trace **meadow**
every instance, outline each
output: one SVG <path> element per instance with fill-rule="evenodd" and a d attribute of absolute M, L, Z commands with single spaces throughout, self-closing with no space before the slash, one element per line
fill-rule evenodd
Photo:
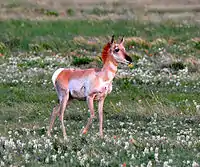
<path fill-rule="evenodd" d="M 0 166 L 118 166 L 147 167 L 159 166 L 168 167 L 172 166 L 183 167 L 198 167 L 200 163 L 200 39 L 200 29 L 199 24 L 192 22 L 179 22 L 171 20 L 166 20 L 158 23 L 147 21 L 116 19 L 112 20 L 106 19 L 75 19 L 38 20 L 8 19 L 0 21 L 0 133 Z M 99 127 L 98 117 L 95 119 L 92 126 L 87 134 L 81 136 L 80 132 L 88 120 L 89 114 L 86 103 L 82 101 L 73 101 L 65 113 L 65 123 L 68 140 L 63 140 L 59 119 L 55 123 L 51 139 L 46 134 L 48 128 L 50 115 L 54 106 L 57 102 L 57 96 L 51 81 L 52 74 L 58 67 L 72 67 L 79 68 L 102 67 L 101 50 L 113 34 L 118 38 L 125 36 L 125 44 L 128 54 L 133 58 L 133 67 L 120 66 L 113 84 L 113 91 L 106 99 L 104 109 L 104 139 L 100 138 L 98 133 Z M 55 13 L 49 12 L 50 17 L 57 17 Z M 95 14 L 99 15 L 102 11 L 95 9 Z"/>

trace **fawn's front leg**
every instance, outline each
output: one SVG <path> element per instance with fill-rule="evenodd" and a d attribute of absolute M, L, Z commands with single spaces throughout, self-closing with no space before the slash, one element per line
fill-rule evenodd
<path fill-rule="evenodd" d="M 87 133 L 89 127 L 92 122 L 93 118 L 95 117 L 94 108 L 94 95 L 89 95 L 87 98 L 88 107 L 90 112 L 90 118 L 89 118 L 87 123 L 82 133 L 85 134 Z"/>
<path fill-rule="evenodd" d="M 103 108 L 105 97 L 103 97 L 99 100 L 98 105 L 99 119 L 99 129 L 100 137 L 103 138 Z"/>

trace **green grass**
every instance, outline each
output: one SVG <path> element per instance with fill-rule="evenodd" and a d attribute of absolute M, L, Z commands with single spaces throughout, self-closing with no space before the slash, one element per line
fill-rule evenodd
<path fill-rule="evenodd" d="M 141 107 L 154 109 L 153 106 L 149 106 L 150 104 L 155 105 L 160 105 L 164 108 L 176 107 L 177 111 L 176 115 L 182 112 L 186 115 L 196 115 L 195 109 L 193 105 L 193 99 L 198 103 L 200 103 L 198 96 L 198 92 L 187 92 L 185 93 L 180 90 L 168 91 L 169 88 L 165 87 L 161 87 L 158 89 L 156 87 L 151 87 L 144 85 L 136 85 L 138 86 L 128 85 L 127 87 L 127 81 L 116 80 L 114 83 L 116 90 L 114 89 L 112 94 L 107 97 L 105 108 L 105 112 L 109 117 L 113 114 L 120 114 L 121 110 L 129 110 L 130 112 L 126 113 L 130 116 L 132 112 L 145 117 L 148 117 L 157 112 L 161 116 L 165 116 L 172 113 L 163 112 L 165 113 L 159 113 L 159 111 L 147 111 L 143 113 L 136 113 L 138 112 L 134 105 L 139 105 L 138 101 L 142 101 L 140 102 Z M 56 92 L 52 88 L 51 84 L 46 85 L 45 87 L 34 84 L 30 87 L 29 85 L 23 85 L 19 84 L 11 86 L 5 85 L 1 85 L 1 95 L 0 99 L 1 103 L 1 116 L 2 114 L 1 121 L 3 124 L 3 120 L 7 120 L 4 116 L 12 119 L 7 119 L 11 121 L 10 124 L 12 124 L 13 119 L 17 119 L 14 115 L 22 116 L 26 119 L 22 121 L 40 121 L 46 118 L 50 112 L 53 106 L 57 101 Z M 80 102 L 76 101 L 72 103 L 72 109 L 69 110 L 73 112 L 77 106 L 73 104 L 77 103 L 80 108 L 86 108 L 85 102 Z M 185 103 L 186 98 L 188 104 L 190 107 L 190 113 L 184 113 L 184 112 L 188 106 Z M 122 106 L 117 107 L 116 104 L 120 102 Z M 28 109 L 32 110 L 24 113 L 24 110 L 30 110 Z M 159 90 L 155 93 L 153 89 Z M 16 112 L 15 108 L 20 111 Z M 5 112 L 4 110 L 8 111 L 10 112 Z M 18 109 L 21 107 L 21 110 Z M 69 113 L 72 114 L 77 114 L 73 113 Z M 120 91 L 117 90 L 120 89 Z"/>
<path fill-rule="evenodd" d="M 172 22 L 167 22 L 158 24 L 148 23 L 142 23 L 134 21 L 127 21 L 123 20 L 115 21 L 110 21 L 102 20 L 104 21 L 84 20 L 81 21 L 77 20 L 53 21 L 36 21 L 8 20 L 6 21 L 0 21 L 0 27 L 1 31 L 0 40 L 11 50 L 28 50 L 30 44 L 47 44 L 51 47 L 49 48 L 57 51 L 58 50 L 75 50 L 77 46 L 73 44 L 72 38 L 78 34 L 81 36 L 111 36 L 113 33 L 117 36 L 123 36 L 121 35 L 130 36 L 138 36 L 144 38 L 148 40 L 152 40 L 158 38 L 164 38 L 168 39 L 171 37 L 175 38 L 179 43 L 183 42 L 199 35 L 199 26 L 195 25 L 181 24 L 180 25 Z"/>
<path fill-rule="evenodd" d="M 79 66 L 80 65 L 84 65 L 88 64 L 93 61 L 91 58 L 87 57 L 73 57 L 72 65 Z"/>
<path fill-rule="evenodd" d="M 184 93 L 177 91 L 176 93 L 166 92 L 165 88 L 160 88 L 159 92 L 152 94 L 151 89 L 143 85 L 139 85 L 135 86 L 127 85 L 127 81 L 115 80 L 113 93 L 106 98 L 104 110 L 104 131 L 107 139 L 102 140 L 95 134 L 98 133 L 98 119 L 95 119 L 92 127 L 86 136 L 79 137 L 80 131 L 87 121 L 88 115 L 86 102 L 74 100 L 66 111 L 65 117 L 67 128 L 67 133 L 70 140 L 67 145 L 62 142 L 62 135 L 59 121 L 57 118 L 55 126 L 58 128 L 52 133 L 58 135 L 58 139 L 54 138 L 51 141 L 54 147 L 41 154 L 38 152 L 35 153 L 28 149 L 30 146 L 26 145 L 21 151 L 33 156 L 29 159 L 28 163 L 24 161 L 23 154 L 18 157 L 23 160 L 20 163 L 17 155 L 13 154 L 13 161 L 7 160 L 8 164 L 21 164 L 25 163 L 36 167 L 38 163 L 48 165 L 44 162 L 47 156 L 56 154 L 59 149 L 61 150 L 61 156 L 68 152 L 69 156 L 59 162 L 54 162 L 50 157 L 50 164 L 53 166 L 58 166 L 66 164 L 72 164 L 78 167 L 80 162 L 74 156 L 80 151 L 90 157 L 84 163 L 88 163 L 93 166 L 100 165 L 100 159 L 104 158 L 112 166 L 117 166 L 124 163 L 128 164 L 146 164 L 151 160 L 153 164 L 159 165 L 155 158 L 155 148 L 159 148 L 159 158 L 162 163 L 173 158 L 172 164 L 179 166 L 184 165 L 183 161 L 185 159 L 198 162 L 195 149 L 198 149 L 198 143 L 188 146 L 190 140 L 195 141 L 198 139 L 199 130 L 198 123 L 200 119 L 194 108 L 190 108 L 190 113 L 184 113 L 185 108 L 183 108 L 184 104 L 180 103 L 181 107 L 176 107 L 176 103 L 178 103 L 188 99 L 188 104 L 192 105 L 194 98 L 199 104 L 200 102 L 196 95 L 192 93 Z M 25 143 L 34 139 L 39 141 L 42 145 L 38 145 L 38 149 L 45 144 L 41 136 L 46 136 L 46 127 L 49 123 L 49 117 L 52 109 L 57 100 L 56 93 L 49 84 L 44 87 L 32 84 L 31 86 L 18 84 L 14 86 L 1 85 L 0 133 L 4 136 L 8 136 L 8 131 L 12 131 L 11 135 L 14 141 L 18 139 Z M 177 133 L 183 133 L 182 137 L 183 143 L 177 144 Z M 153 139 L 152 136 L 165 136 L 167 141 L 161 139 L 161 141 Z M 134 161 L 130 159 L 131 155 L 128 151 L 130 151 L 136 156 Z M 131 135 L 137 143 L 129 143 L 131 139 Z M 149 152 L 144 152 L 145 148 L 150 149 L 151 146 L 153 150 Z M 126 150 L 124 148 L 128 141 L 129 146 Z M 113 154 L 117 152 L 118 155 L 114 159 Z M 71 156 L 74 157 L 73 164 L 70 160 Z M 193 129 L 193 133 L 187 132 L 189 129 Z M 17 134 L 23 134 L 23 139 Z M 189 135 L 189 141 L 184 138 Z M 27 130 L 31 132 L 25 136 Z M 117 141 L 122 144 L 113 144 Z M 95 141 L 90 139 L 95 137 Z M 93 157 L 97 154 L 97 158 Z"/>

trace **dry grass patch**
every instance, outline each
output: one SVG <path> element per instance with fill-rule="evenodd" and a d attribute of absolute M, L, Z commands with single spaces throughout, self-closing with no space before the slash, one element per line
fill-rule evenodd
<path fill-rule="evenodd" d="M 21 0 L 9 1 L 3 0 L 0 3 L 0 18 L 5 20 L 6 19 L 27 19 L 36 20 L 75 19 L 110 19 L 114 20 L 121 19 L 138 19 L 156 21 L 160 21 L 165 20 L 170 18 L 179 20 L 187 17 L 187 20 L 190 20 L 191 18 L 197 22 L 200 17 L 199 12 L 200 10 L 200 6 L 198 6 L 196 0 L 190 1 L 186 0 L 182 1 L 169 1 L 165 2 L 164 0 L 160 1 L 155 0 L 151 1 L 147 0 L 138 1 L 134 0 L 135 1 L 126 0 L 122 2 L 117 0 L 102 1 L 94 0 L 95 1 L 87 0 L 82 1 L 78 0 L 74 1 L 70 0 L 60 0 L 56 1 L 50 0 L 27 0 L 29 1 Z M 175 13 L 179 13 L 179 15 L 174 16 L 170 15 Z M 190 16 L 184 14 L 190 12 Z M 46 12 L 41 12 L 43 10 Z M 56 16 L 54 15 L 56 12 Z"/>
<path fill-rule="evenodd" d="M 87 45 L 94 45 L 106 43 L 104 42 L 106 41 L 105 37 L 89 37 L 77 36 L 73 38 L 73 40 L 75 43 Z"/>

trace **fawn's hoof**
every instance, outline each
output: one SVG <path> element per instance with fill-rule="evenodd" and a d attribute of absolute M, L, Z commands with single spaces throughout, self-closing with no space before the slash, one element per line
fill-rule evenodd
<path fill-rule="evenodd" d="M 51 136 L 50 132 L 47 132 L 47 136 L 50 137 L 51 137 Z"/>
<path fill-rule="evenodd" d="M 64 141 L 68 141 L 68 140 L 67 136 L 64 136 Z"/>
<path fill-rule="evenodd" d="M 82 132 L 82 134 L 86 134 L 88 131 L 85 127 Z"/>

